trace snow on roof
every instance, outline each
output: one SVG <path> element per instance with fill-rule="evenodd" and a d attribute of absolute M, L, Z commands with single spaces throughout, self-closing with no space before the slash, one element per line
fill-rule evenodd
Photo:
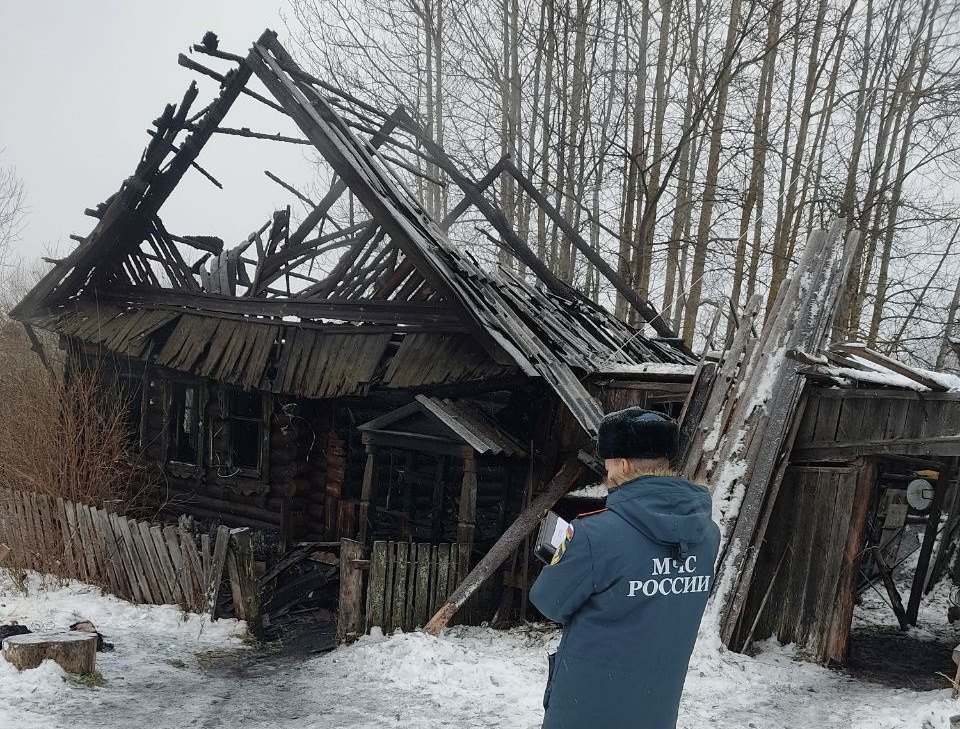
<path fill-rule="evenodd" d="M 567 493 L 566 496 L 571 498 L 592 499 L 604 499 L 608 496 L 609 492 L 607 488 L 602 484 L 598 483 L 588 485 L 574 490 Z"/>
<path fill-rule="evenodd" d="M 691 377 L 695 374 L 696 366 L 683 364 L 646 362 L 647 363 L 627 364 L 616 363 L 603 366 L 597 370 L 599 374 L 644 375 L 663 375 Z"/>
<path fill-rule="evenodd" d="M 938 391 L 947 392 L 960 392 L 960 377 L 951 373 L 929 370 L 921 367 L 909 365 L 894 358 L 871 349 L 861 343 L 833 344 L 828 355 L 832 362 L 820 355 L 807 355 L 807 361 L 813 364 L 811 372 L 844 380 L 848 383 L 856 382 L 922 392 Z"/>
<path fill-rule="evenodd" d="M 904 376 L 891 372 L 869 371 L 843 367 L 820 366 L 817 371 L 829 376 L 860 382 L 918 391 L 930 391 L 927 387 Z"/>

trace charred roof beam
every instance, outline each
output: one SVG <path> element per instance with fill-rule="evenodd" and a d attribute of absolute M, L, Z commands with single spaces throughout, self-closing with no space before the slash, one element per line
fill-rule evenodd
<path fill-rule="evenodd" d="M 320 300 L 241 298 L 227 295 L 179 291 L 141 285 L 132 287 L 113 286 L 109 291 L 97 291 L 96 296 L 98 301 L 120 306 L 139 308 L 155 308 L 243 315 L 251 317 L 281 317 L 294 316 L 310 320 L 323 319 L 358 322 L 402 324 L 434 324 L 448 326 L 460 325 L 460 319 L 449 311 L 447 306 L 421 302 L 332 299 Z"/>

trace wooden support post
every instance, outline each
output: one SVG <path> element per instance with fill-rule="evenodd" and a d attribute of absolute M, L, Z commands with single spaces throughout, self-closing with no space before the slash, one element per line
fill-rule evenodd
<path fill-rule="evenodd" d="M 529 573 L 531 552 L 530 545 L 530 538 L 529 534 L 524 538 L 518 557 L 521 561 L 520 614 L 521 622 L 526 620 L 528 605 L 528 599 Z M 532 498 L 534 479 L 534 441 L 531 440 L 528 452 L 531 456 L 529 460 L 527 477 L 525 482 L 524 509 L 529 508 Z"/>
<path fill-rule="evenodd" d="M 238 618 L 246 621 L 250 631 L 254 636 L 262 637 L 263 631 L 260 607 L 260 594 L 254 568 L 249 527 L 230 529 L 229 575 L 234 604 L 235 613 Z"/>
<path fill-rule="evenodd" d="M 471 552 L 474 538 L 476 514 L 477 481 L 475 452 L 471 449 L 463 455 L 463 474 L 460 497 L 457 542 L 462 545 L 466 545 Z"/>
<path fill-rule="evenodd" d="M 369 526 L 370 503 L 374 496 L 376 473 L 375 453 L 372 443 L 366 442 L 366 449 L 367 455 L 362 484 L 360 502 L 358 539 L 361 544 L 366 544 Z M 365 434 L 364 439 L 368 439 Z"/>
<path fill-rule="evenodd" d="M 350 636 L 357 636 L 363 633 L 364 620 L 363 607 L 363 574 L 359 563 L 363 555 L 363 546 L 361 542 L 343 538 L 341 542 L 340 569 L 340 587 L 336 639 L 338 644 L 343 642 Z"/>
<path fill-rule="evenodd" d="M 446 468 L 446 456 L 442 455 L 436 455 L 436 468 L 433 492 L 432 496 L 431 517 L 431 542 L 435 544 L 441 541 L 443 530 L 443 506 L 444 476 Z"/>
<path fill-rule="evenodd" d="M 897 618 L 901 630 L 906 631 L 909 626 L 906 613 L 903 606 L 901 597 L 892 576 L 892 572 L 886 563 L 880 550 L 876 545 L 872 545 L 871 549 L 887 594 L 891 601 L 891 606 Z"/>
<path fill-rule="evenodd" d="M 584 469 L 583 465 L 574 457 L 566 461 L 560 470 L 546 486 L 543 491 L 517 518 L 488 552 L 453 592 L 424 628 L 426 633 L 437 636 L 449 622 L 457 611 L 478 588 L 485 582 L 519 545 L 526 535 L 532 531 L 550 508 L 574 485 Z"/>
<path fill-rule="evenodd" d="M 948 486 L 953 479 L 956 472 L 956 458 L 951 458 L 946 463 L 944 468 L 940 472 L 927 520 L 926 530 L 923 538 L 906 611 L 906 619 L 909 624 L 916 626 L 920 602 L 922 598 L 927 572 L 934 544 L 938 532 L 943 503 Z"/>

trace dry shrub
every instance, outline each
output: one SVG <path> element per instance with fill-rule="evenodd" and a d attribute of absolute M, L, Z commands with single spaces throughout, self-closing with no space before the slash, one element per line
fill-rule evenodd
<path fill-rule="evenodd" d="M 8 320 L 0 325 L 0 486 L 37 492 L 82 503 L 100 506 L 112 503 L 122 508 L 135 498 L 143 481 L 143 470 L 129 446 L 132 441 L 125 414 L 128 404 L 116 387 L 106 386 L 96 370 L 63 367 L 62 358 L 47 356 L 49 367 L 32 351 L 21 329 Z"/>

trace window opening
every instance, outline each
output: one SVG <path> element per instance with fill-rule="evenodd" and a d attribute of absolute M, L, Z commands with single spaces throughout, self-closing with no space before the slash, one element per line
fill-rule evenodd
<path fill-rule="evenodd" d="M 168 458 L 173 461 L 192 464 L 198 464 L 199 424 L 198 390 L 195 385 L 173 382 L 171 388 L 170 421 L 170 437 Z"/>
<path fill-rule="evenodd" d="M 232 467 L 259 471 L 261 464 L 261 453 L 263 418 L 263 403 L 261 394 L 241 391 L 231 391 L 228 396 L 228 408 L 230 423 L 230 453 Z"/>

